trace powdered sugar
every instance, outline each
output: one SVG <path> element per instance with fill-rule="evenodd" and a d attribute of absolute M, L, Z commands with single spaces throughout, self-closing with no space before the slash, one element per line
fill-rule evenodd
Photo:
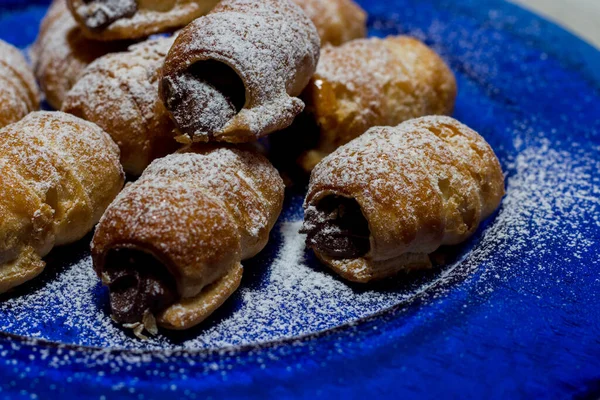
<path fill-rule="evenodd" d="M 40 337 L 54 339 L 60 336 L 51 327 L 61 325 L 77 327 L 77 335 L 64 340 L 89 345 L 136 348 L 210 348 L 267 341 L 296 336 L 338 326 L 408 301 L 418 296 L 441 297 L 451 286 L 447 283 L 474 279 L 478 291 L 484 293 L 494 288 L 496 281 L 506 279 L 519 272 L 511 264 L 526 262 L 522 258 L 553 250 L 545 244 L 556 239 L 556 224 L 568 223 L 571 229 L 563 232 L 560 240 L 572 246 L 574 259 L 586 253 L 596 245 L 587 236 L 580 223 L 582 216 L 600 223 L 598 219 L 600 184 L 590 173 L 600 168 L 599 162 L 575 144 L 569 152 L 552 150 L 549 143 L 543 141 L 524 150 L 512 161 L 507 164 L 509 175 L 507 193 L 500 211 L 483 235 L 464 247 L 464 255 L 450 261 L 449 265 L 432 271 L 400 276 L 395 282 L 383 286 L 367 287 L 349 285 L 332 275 L 304 249 L 304 236 L 298 233 L 301 223 L 295 210 L 285 217 L 275 232 L 268 248 L 254 260 L 245 263 L 245 278 L 240 289 L 215 317 L 187 335 L 161 335 L 144 343 L 127 335 L 110 320 L 107 310 L 107 295 L 93 271 L 88 256 L 72 255 L 75 263 L 58 272 L 57 277 L 23 290 L 20 295 L 9 298 L 0 303 L 0 329 L 19 334 L 40 330 Z M 548 274 L 566 260 L 557 260 L 541 267 Z M 63 255 L 73 253 L 73 249 L 66 249 L 55 256 L 57 261 Z M 503 262 L 495 263 L 493 254 L 503 254 Z M 472 274 L 485 264 L 481 274 Z M 301 203 L 297 201 L 292 203 L 292 210 Z M 59 265 L 50 260 L 50 267 Z"/>

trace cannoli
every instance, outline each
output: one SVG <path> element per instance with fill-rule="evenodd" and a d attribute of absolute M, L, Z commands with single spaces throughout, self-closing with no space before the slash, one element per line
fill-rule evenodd
<path fill-rule="evenodd" d="M 208 15 L 198 19 L 183 29 L 169 53 L 164 66 L 160 89 L 160 96 L 179 130 L 178 140 L 185 143 L 193 142 L 221 141 L 235 143 L 254 141 L 258 138 L 290 125 L 294 119 L 304 109 L 304 103 L 298 97 L 314 73 L 319 56 L 319 36 L 312 22 L 300 8 L 289 0 L 224 0 Z"/>
<path fill-rule="evenodd" d="M 54 109 L 60 110 L 66 94 L 76 82 L 80 74 L 86 66 L 96 59 L 108 53 L 125 50 L 130 43 L 118 42 L 104 43 L 90 40 L 84 37 L 70 13 L 66 5 L 66 0 L 54 0 L 40 26 L 40 32 L 31 50 L 31 57 L 33 62 L 34 72 L 45 94 L 46 100 Z"/>
<path fill-rule="evenodd" d="M 92 245 L 92 254 L 95 270 L 109 288 L 113 320 L 131 327 L 139 337 L 144 329 L 153 334 L 158 326 L 174 330 L 185 330 L 200 323 L 222 304 L 238 287 L 242 274 L 241 261 L 254 256 L 263 249 L 282 208 L 284 192 L 283 182 L 274 167 L 263 157 L 251 151 L 222 147 L 203 147 L 180 152 L 154 161 L 136 182 L 129 185 L 108 209 L 97 228 Z"/>
<path fill-rule="evenodd" d="M 135 45 L 125 52 L 106 55 L 95 61 L 84 70 L 78 82 L 67 95 L 63 107 L 64 111 L 95 123 L 109 133 L 120 149 L 122 165 L 128 174 L 139 176 L 152 160 L 174 152 L 179 147 L 173 136 L 174 126 L 158 95 L 158 80 L 164 59 L 175 38 L 160 38 Z"/>
<path fill-rule="evenodd" d="M 316 73 L 302 96 L 307 106 L 307 112 L 317 126 L 319 136 L 318 145 L 301 156 L 300 163 L 305 170 L 310 171 L 325 156 L 340 146 L 357 137 L 373 126 L 394 126 L 409 119 L 429 115 L 449 115 L 453 111 L 457 90 L 454 75 L 441 58 L 432 50 L 418 40 L 405 36 L 383 38 L 374 38 L 351 41 L 339 47 L 324 47 Z"/>
<path fill-rule="evenodd" d="M 376 127 L 335 151 L 320 162 L 313 171 L 305 203 L 305 216 L 303 232 L 307 234 L 307 246 L 314 250 L 318 258 L 347 280 L 364 283 L 392 276 L 402 270 L 428 268 L 432 265 L 428 255 L 443 245 L 455 245 L 464 241 L 474 233 L 481 222 L 493 213 L 499 205 L 504 193 L 504 179 L 497 157 L 483 138 L 468 127 L 449 117 L 431 116 L 407 121 L 395 127 Z"/>
<path fill-rule="evenodd" d="M 219 0 L 67 0 L 73 16 L 86 36 L 92 39 L 108 41 L 128 39 L 141 39 L 157 33 L 172 31 L 186 25 L 195 19 L 207 13 L 217 4 Z"/>
<path fill-rule="evenodd" d="M 64 245 L 79 240 L 91 230 L 109 204 L 116 196 L 123 185 L 124 174 L 119 162 L 118 148 L 106 133 L 95 125 L 64 113 L 35 112 L 16 123 L 4 127 L 0 133 L 0 293 L 23 283 L 37 276 L 45 268 L 42 259 L 55 245 Z"/>

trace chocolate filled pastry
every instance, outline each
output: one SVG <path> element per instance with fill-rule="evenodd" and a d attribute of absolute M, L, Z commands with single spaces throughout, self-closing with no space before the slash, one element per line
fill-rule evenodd
<path fill-rule="evenodd" d="M 39 34 L 31 50 L 31 57 L 33 62 L 34 72 L 45 94 L 47 102 L 55 109 L 61 109 L 63 101 L 67 93 L 76 82 L 84 68 L 96 59 L 108 53 L 125 50 L 130 43 L 120 42 L 102 43 L 85 38 L 68 9 L 65 0 L 54 0 L 41 24 Z"/>
<path fill-rule="evenodd" d="M 84 70 L 78 82 L 67 95 L 63 107 L 64 111 L 95 123 L 109 133 L 120 149 L 122 165 L 128 174 L 139 176 L 152 160 L 159 158 L 175 151 L 178 145 L 173 136 L 174 125 L 158 96 L 158 80 L 164 59 L 175 38 L 160 38 L 135 45 L 125 52 L 109 54 L 95 61 Z"/>
<path fill-rule="evenodd" d="M 307 246 L 314 250 L 318 258 L 347 280 L 364 283 L 392 276 L 400 271 L 432 267 L 429 255 L 441 246 L 459 244 L 471 236 L 482 221 L 496 210 L 504 194 L 504 178 L 499 162 L 492 149 L 479 134 L 450 117 L 431 116 L 407 121 L 395 127 L 374 127 L 358 138 L 339 148 L 320 162 L 313 171 L 305 204 L 305 216 L 303 232 L 307 234 Z"/>
<path fill-rule="evenodd" d="M 0 39 L 0 128 L 21 119 L 29 113 L 35 110 L 39 109 L 39 93 L 35 79 L 24 57 L 18 49 Z"/>
<path fill-rule="evenodd" d="M 185 150 L 154 161 L 136 182 L 128 185 L 106 212 L 97 228 L 92 245 L 92 254 L 95 270 L 109 288 L 113 320 L 132 328 L 140 338 L 144 329 L 153 334 L 158 326 L 174 330 L 184 330 L 199 324 L 221 305 L 239 286 L 242 275 L 241 261 L 254 256 L 263 249 L 282 208 L 284 193 L 283 182 L 274 167 L 264 157 L 252 151 L 207 145 L 200 148 Z"/>
<path fill-rule="evenodd" d="M 300 164 L 308 172 L 326 155 L 375 126 L 394 126 L 409 119 L 429 115 L 449 115 L 453 111 L 457 90 L 454 75 L 441 58 L 432 50 L 418 40 L 405 36 L 383 38 L 374 38 L 351 41 L 339 47 L 324 47 L 317 71 L 302 96 L 306 103 L 307 111 L 319 133 L 318 145 L 300 157 Z"/>
<path fill-rule="evenodd" d="M 0 130 L 0 294 L 37 276 L 45 268 L 42 259 L 55 245 L 63 245 L 77 241 L 90 231 L 122 187 L 125 176 L 119 162 L 119 149 L 106 133 L 95 125 L 64 113 L 34 112 L 18 122 L 7 126 Z"/>
<path fill-rule="evenodd" d="M 366 12 L 357 4 L 352 0 L 293 0 L 298 4 L 314 23 L 321 39 L 321 45 L 329 44 L 337 46 L 354 39 L 365 38 L 367 31 L 366 23 L 367 17 Z"/>
<path fill-rule="evenodd" d="M 289 0 L 223 0 L 209 15 L 199 18 L 183 29 L 169 53 L 165 62 L 160 88 L 160 96 L 179 130 L 178 140 L 185 143 L 196 142 L 221 141 L 235 143 L 254 141 L 260 137 L 289 126 L 297 115 L 304 109 L 304 104 L 298 97 L 315 71 L 319 56 L 319 36 L 312 22 L 300 8 Z"/>
<path fill-rule="evenodd" d="M 141 39 L 157 33 L 172 31 L 186 25 L 195 19 L 207 13 L 217 4 L 219 0 L 67 0 L 73 16 L 86 36 L 92 39 L 107 41 L 130 39 Z"/>

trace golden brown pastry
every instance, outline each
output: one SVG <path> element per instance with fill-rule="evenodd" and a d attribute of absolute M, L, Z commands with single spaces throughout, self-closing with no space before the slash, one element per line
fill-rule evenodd
<path fill-rule="evenodd" d="M 186 25 L 198 17 L 207 13 L 217 4 L 219 0 L 67 0 L 71 11 L 85 35 L 91 39 L 110 41 L 115 40 L 144 38 L 154 34 L 177 29 Z"/>
<path fill-rule="evenodd" d="M 294 119 L 304 108 L 304 103 L 297 97 L 305 87 L 315 70 L 319 56 L 319 37 L 314 25 L 301 9 L 289 0 L 223 0 L 209 15 L 199 18 L 184 29 L 176 40 L 165 61 L 159 94 L 180 132 L 179 140 L 184 143 L 195 142 L 220 141 L 235 143 L 254 141 L 258 138 L 290 125 Z"/>
<path fill-rule="evenodd" d="M 144 329 L 151 333 L 156 333 L 156 324 L 168 329 L 183 330 L 199 324 L 226 300 L 238 287 L 242 274 L 241 261 L 254 256 L 263 249 L 282 208 L 284 192 L 283 183 L 276 170 L 264 157 L 248 150 L 208 146 L 174 154 L 153 162 L 136 182 L 127 186 L 107 211 L 97 228 L 92 245 L 92 254 L 95 270 L 109 288 L 113 319 L 133 328 L 138 337 Z"/>
<path fill-rule="evenodd" d="M 40 32 L 32 48 L 31 53 L 35 74 L 46 96 L 47 101 L 54 109 L 60 109 L 66 94 L 76 82 L 80 74 L 86 66 L 99 57 L 112 52 L 125 50 L 128 44 L 121 42 L 104 43 L 90 40 L 85 38 L 70 13 L 66 5 L 66 0 L 54 0 L 40 26 Z"/>
<path fill-rule="evenodd" d="M 62 110 L 97 124 L 109 133 L 120 149 L 122 165 L 127 173 L 139 176 L 152 160 L 174 152 L 179 147 L 173 136 L 174 126 L 158 95 L 158 80 L 164 59 L 175 38 L 160 38 L 132 46 L 127 52 L 110 54 L 100 58 L 86 68 L 77 83 L 68 94 Z"/>
<path fill-rule="evenodd" d="M 466 126 L 449 117 L 431 116 L 407 121 L 395 127 L 376 127 L 332 153 L 320 162 L 313 171 L 305 204 L 305 218 L 303 230 L 307 235 L 307 244 L 320 259 L 345 279 L 363 283 L 392 276 L 399 271 L 431 267 L 429 254 L 443 245 L 456 245 L 472 235 L 483 220 L 492 214 L 499 205 L 504 192 L 504 181 L 502 171 L 494 152 L 481 136 Z"/>
<path fill-rule="evenodd" d="M 366 23 L 367 17 L 366 12 L 357 4 L 352 0 L 293 0 L 298 4 L 314 23 L 321 39 L 321 45 L 329 44 L 337 46 L 354 39 L 365 38 L 367 31 Z"/>
<path fill-rule="evenodd" d="M 39 93 L 35 79 L 24 57 L 18 49 L 0 39 L 0 128 L 14 122 L 18 121 L 30 112 L 39 109 Z"/>
<path fill-rule="evenodd" d="M 309 116 L 316 122 L 319 132 L 318 146 L 303 155 L 299 161 L 308 172 L 325 156 L 344 144 L 357 137 L 373 126 L 393 126 L 409 119 L 429 115 L 448 115 L 452 113 L 457 91 L 454 74 L 436 53 L 418 40 L 405 36 L 383 38 L 373 38 L 349 42 L 339 47 L 324 47 L 316 73 L 303 94 Z"/>
<path fill-rule="evenodd" d="M 35 112 L 16 123 L 7 126 L 0 130 L 0 294 L 37 276 L 45 268 L 42 259 L 55 245 L 63 245 L 79 240 L 89 232 L 123 185 L 124 174 L 119 162 L 118 149 L 107 134 L 95 125 L 64 113 Z"/>

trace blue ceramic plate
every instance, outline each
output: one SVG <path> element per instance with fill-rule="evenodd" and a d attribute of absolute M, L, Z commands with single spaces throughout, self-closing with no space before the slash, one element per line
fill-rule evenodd
<path fill-rule="evenodd" d="M 89 238 L 76 245 L 52 252 L 44 276 L 0 299 L 0 397 L 47 398 L 60 395 L 99 398 L 140 397 L 206 398 L 321 397 L 541 398 L 598 397 L 600 393 L 600 292 L 598 240 L 600 233 L 600 53 L 559 28 L 519 8 L 499 0 L 363 0 L 362 4 L 370 14 L 370 34 L 376 36 L 405 33 L 421 38 L 442 54 L 456 73 L 460 90 L 455 116 L 484 135 L 499 156 L 507 178 L 507 195 L 501 208 L 466 245 L 444 250 L 445 266 L 432 271 L 409 275 L 381 285 L 365 287 L 346 284 L 324 269 L 304 248 L 298 231 L 303 193 L 289 191 L 286 208 L 265 252 L 245 264 L 243 287 L 208 321 L 189 333 L 157 337 L 142 343 L 113 324 L 108 315 L 107 295 L 92 271 L 88 252 Z M 7 0 L 0 2 L 0 38 L 25 48 L 33 41 L 48 3 L 44 1 Z"/>

